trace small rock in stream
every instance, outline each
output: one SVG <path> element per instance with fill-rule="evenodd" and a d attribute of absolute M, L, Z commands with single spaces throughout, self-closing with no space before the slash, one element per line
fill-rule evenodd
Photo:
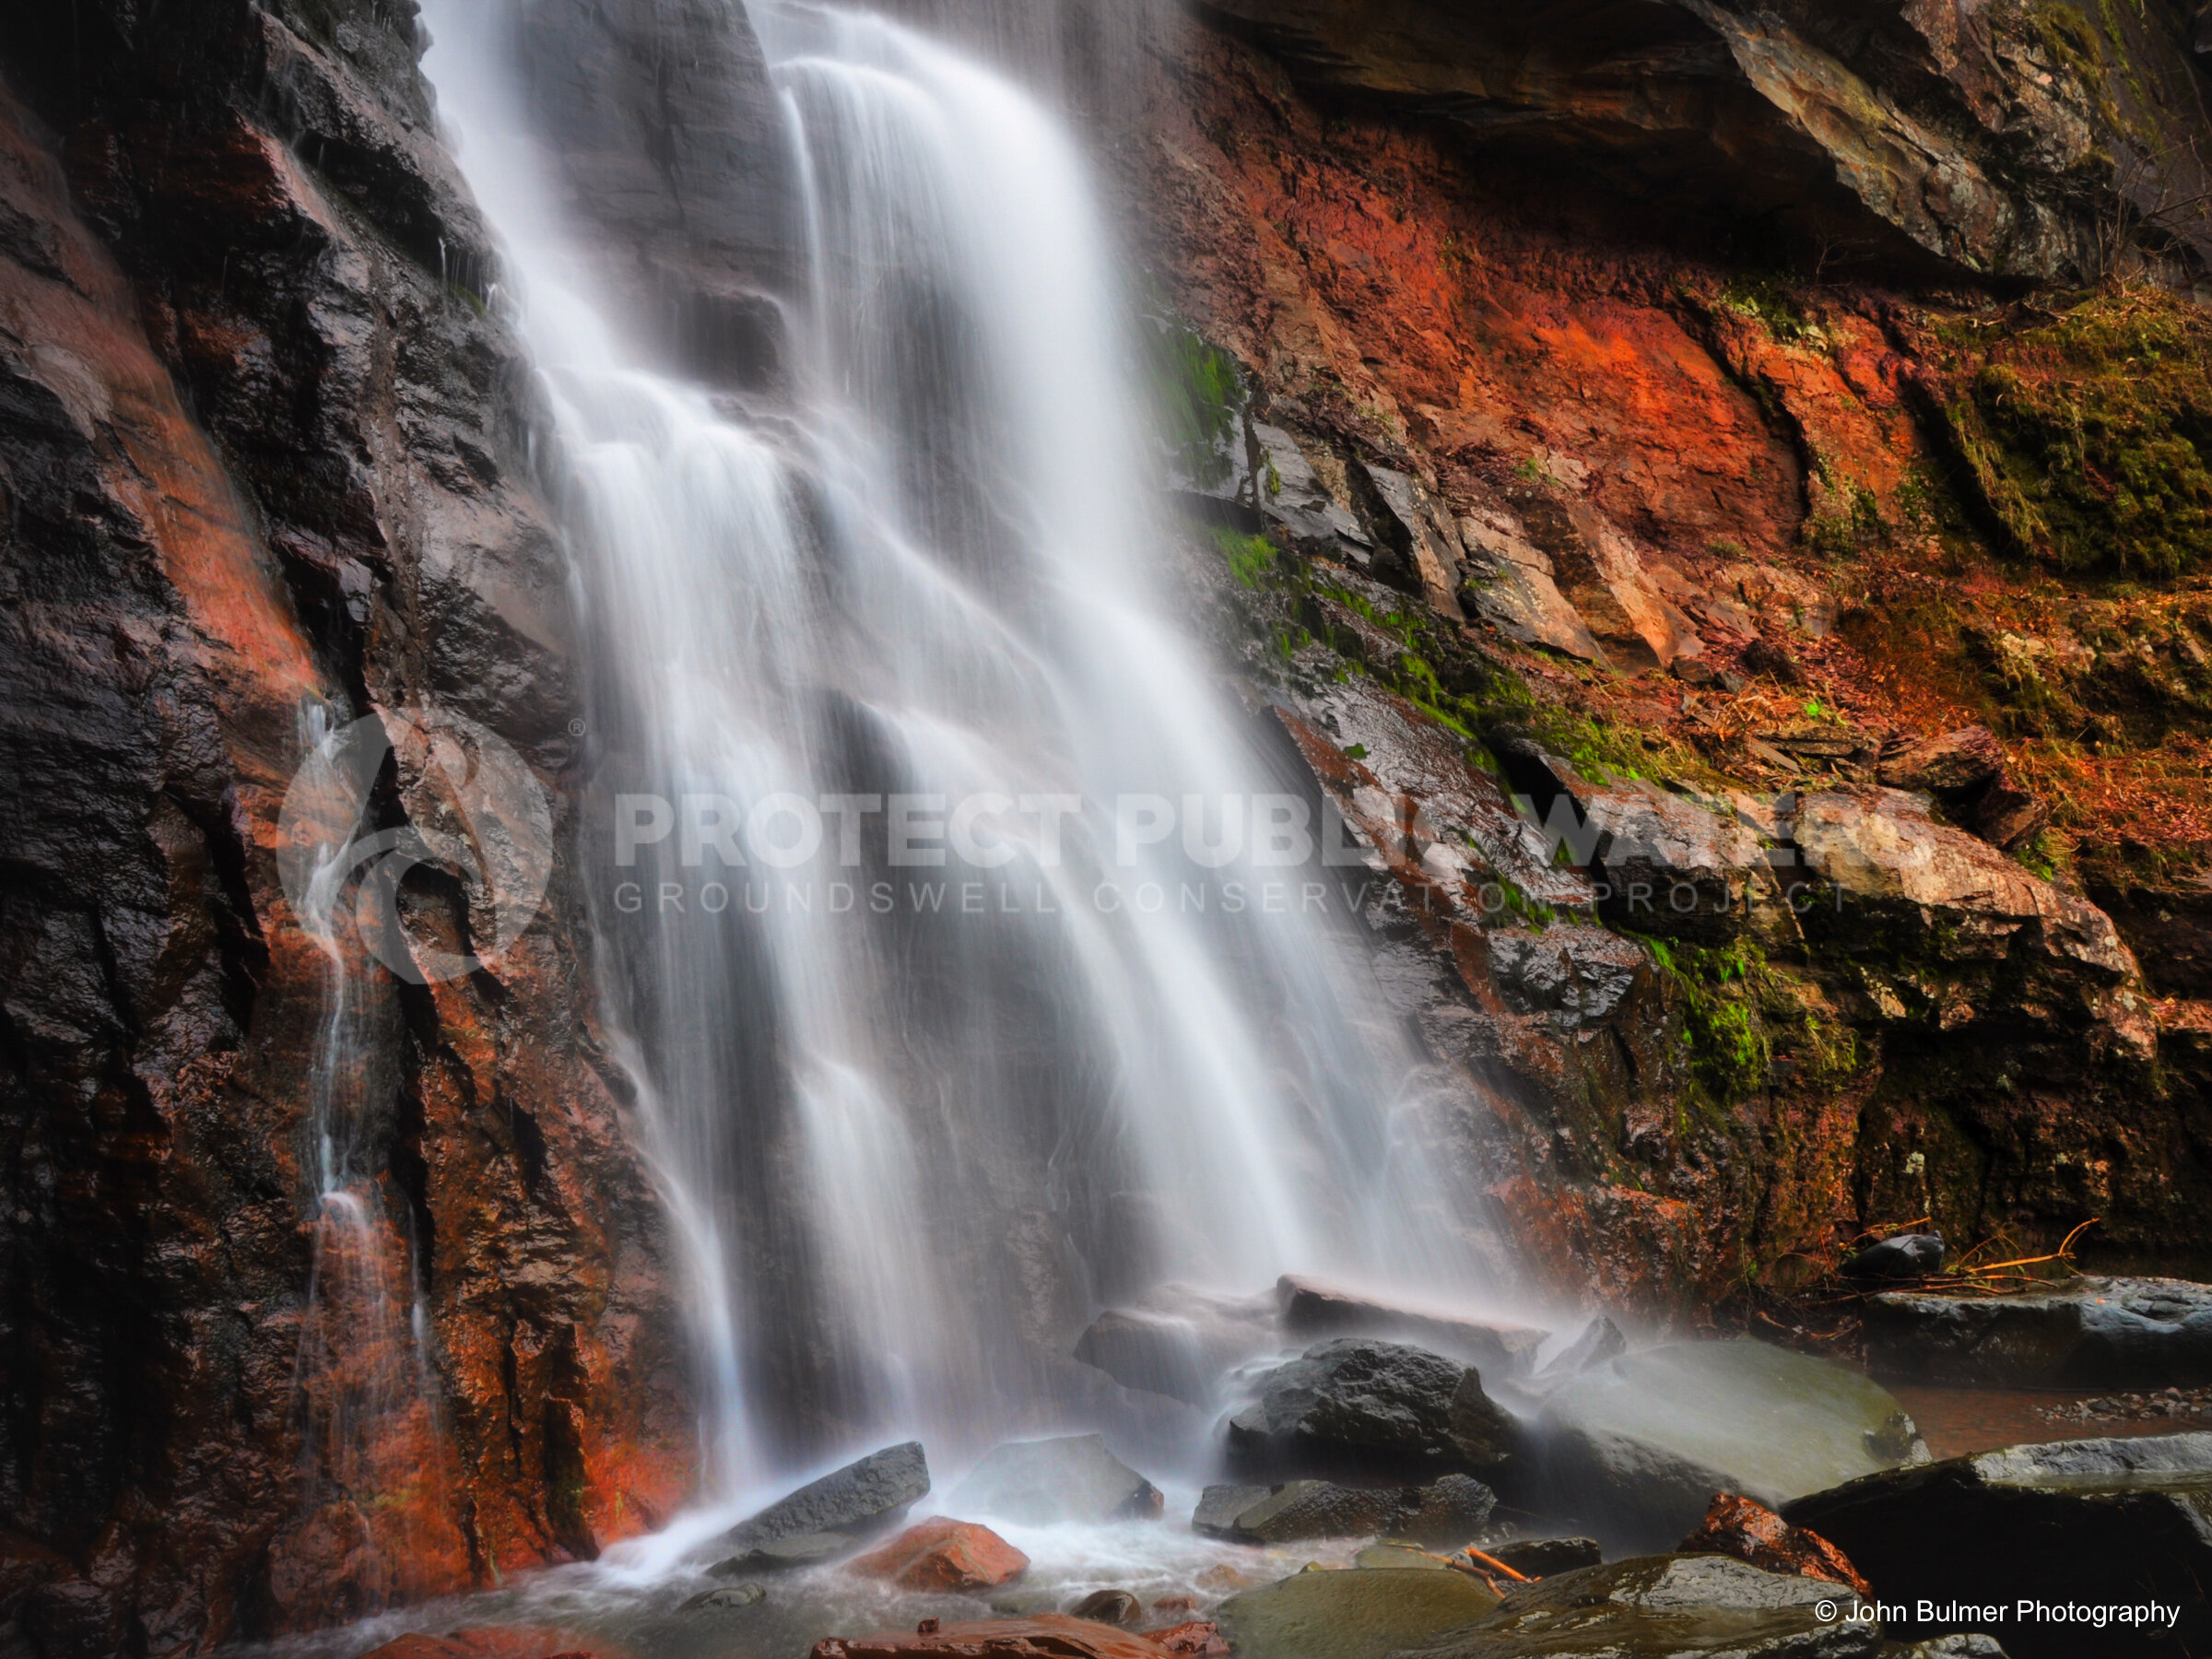
<path fill-rule="evenodd" d="M 747 1583 L 712 1589 L 694 1595 L 683 1603 L 678 1610 L 682 1612 L 736 1610 L 759 1605 L 766 1599 L 766 1589 L 759 1584 Z"/>
<path fill-rule="evenodd" d="M 1144 1618 L 1145 1609 L 1138 1597 L 1125 1590 L 1110 1589 L 1095 1592 L 1085 1597 L 1068 1611 L 1072 1617 L 1133 1629 Z"/>

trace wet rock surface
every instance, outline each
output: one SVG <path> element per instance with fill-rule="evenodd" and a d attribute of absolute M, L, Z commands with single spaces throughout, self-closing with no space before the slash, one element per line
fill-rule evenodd
<path fill-rule="evenodd" d="M 1323 1475 L 1349 1471 L 1369 1478 L 1432 1476 L 1455 1471 L 1492 1475 L 1512 1465 L 1519 1453 L 1520 1432 L 1512 1418 L 1484 1394 L 1477 1371 L 1414 1347 L 1357 1338 L 1339 1338 L 1317 1345 L 1257 1381 L 1258 1400 L 1230 1418 L 1228 1444 L 1232 1462 L 1246 1470 Z"/>
<path fill-rule="evenodd" d="M 1204 1646 L 1172 1649 L 1143 1636 L 1094 1621 L 1045 1614 L 1030 1619 L 946 1622 L 928 1620 L 929 1630 L 822 1640 L 811 1650 L 811 1659 L 893 1659 L 911 1654 L 943 1654 L 963 1659 L 1159 1659 L 1174 1653 L 1205 1653 Z"/>
<path fill-rule="evenodd" d="M 1205 1491 L 1192 1521 L 1194 1531 L 1237 1542 L 1262 1545 L 1312 1538 L 1384 1535 L 1427 1544 L 1457 1546 L 1481 1531 L 1496 1507 L 1496 1493 L 1468 1476 L 1454 1474 L 1420 1488 L 1350 1487 L 1312 1478 L 1271 1487 L 1209 1486 Z"/>
<path fill-rule="evenodd" d="M 1516 1659 L 1579 1655 L 1595 1659 L 1666 1659 L 1708 1653 L 1743 1659 L 1871 1659 L 1884 1651 L 1880 1626 L 1849 1618 L 1858 1600 L 1850 1591 L 1794 1576 L 1775 1574 L 1716 1555 L 1644 1558 L 1571 1571 L 1510 1592 L 1495 1609 L 1442 1642 L 1400 1650 L 1405 1659 Z M 1816 1610 L 1825 1602 L 1843 1618 L 1821 1618 Z"/>
<path fill-rule="evenodd" d="M 2113 1625 L 2094 1632 L 2095 1652 L 2117 1656 L 2190 1650 L 2212 1639 L 2212 1621 L 2199 1588 L 2212 1572 L 2212 1550 L 2200 1518 L 2212 1501 L 2212 1434 L 2024 1445 L 1968 1458 L 1880 1473 L 1782 1507 L 1784 1519 L 1832 1541 L 1851 1558 L 1885 1603 L 2012 1605 L 2023 1599 L 2042 1604 L 2167 1603 L 2180 1607 L 2180 1623 L 2171 1632 Z M 2003 1632 L 2004 1648 L 2016 1659 L 2057 1659 L 2084 1652 L 2085 1631 L 2065 1624 L 2020 1620 Z M 1914 1638 L 1945 1635 L 1943 1622 L 1919 1629 L 1909 1618 L 1891 1622 L 1892 1636 Z"/>
<path fill-rule="evenodd" d="M 910 1592 L 967 1592 L 993 1588 L 1007 1583 L 1028 1570 L 1030 1558 L 983 1525 L 940 1516 L 916 1524 L 882 1547 L 851 1561 L 847 1570 L 863 1577 L 886 1580 Z"/>
<path fill-rule="evenodd" d="M 2195 1386 L 2212 1382 L 2212 1287 L 2183 1280 L 2088 1277 L 2013 1296 L 1951 1296 L 1935 1293 L 1888 1292 L 1869 1300 L 1865 1313 L 1868 1362 L 1880 1374 L 1918 1381 L 2017 1387 Z"/>
<path fill-rule="evenodd" d="M 1817 1535 L 1790 1525 L 1769 1507 L 1734 1493 L 1716 1493 L 1700 1526 L 1677 1546 L 1677 1554 L 1724 1554 L 1771 1572 L 1792 1573 L 1843 1584 L 1863 1598 L 1873 1598 L 1874 1591 L 1838 1548 Z"/>
<path fill-rule="evenodd" d="M 1485 1554 L 1531 1579 L 1547 1577 L 1600 1564 L 1603 1551 L 1596 1539 L 1577 1536 L 1514 1540 L 1485 1547 Z"/>
<path fill-rule="evenodd" d="M 1421 1642 L 1481 1617 L 1497 1606 L 1497 1598 L 1477 1581 L 1461 1572 L 1393 1569 L 1301 1571 L 1271 1586 L 1242 1592 L 1221 1604 L 1217 1619 L 1239 1659 L 1378 1659 L 1396 1649 Z"/>
<path fill-rule="evenodd" d="M 840 1535 L 853 1538 L 891 1525 L 932 1488 L 925 1453 L 920 1441 L 909 1441 L 876 1452 L 793 1492 L 724 1535 L 718 1546 L 734 1550 L 747 1550 L 805 1535 Z"/>
<path fill-rule="evenodd" d="M 1771 1506 L 1924 1454 L 1911 1419 L 1894 1398 L 1863 1375 L 1837 1365 L 1746 1340 L 1667 1347 L 1617 1358 L 1581 1374 L 1548 1398 L 1535 1430 L 1544 1445 L 1546 1484 L 1556 1511 L 1583 1517 L 1605 1538 L 1629 1547 L 1671 1545 L 1700 1524 L 1714 1493 L 1737 1491 Z"/>

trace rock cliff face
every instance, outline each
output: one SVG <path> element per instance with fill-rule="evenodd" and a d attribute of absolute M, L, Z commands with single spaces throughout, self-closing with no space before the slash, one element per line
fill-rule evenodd
<path fill-rule="evenodd" d="M 1259 700 L 1272 703 L 1318 782 L 1373 844 L 1370 935 L 1435 1055 L 1490 1098 L 1464 1165 L 1544 1280 L 1652 1308 L 1786 1291 L 1862 1231 L 1931 1217 L 1954 1241 L 2053 1245 L 2078 1221 L 2112 1255 L 2201 1250 L 2207 1097 L 2202 1003 L 2208 594 L 2173 406 L 2195 407 L 2194 307 L 2144 282 L 2020 307 L 1968 277 L 2078 270 L 2110 180 L 1956 144 L 2006 190 L 2028 241 L 1953 242 L 1864 194 L 1794 242 L 1758 234 L 1760 180 L 1710 147 L 1764 132 L 1744 157 L 1803 154 L 1786 109 L 1732 69 L 1735 23 L 1713 7 L 1516 8 L 1230 4 L 1159 65 L 1145 139 L 1122 156 L 1124 196 L 1171 311 L 1194 327 L 1163 372 L 1186 405 L 1177 485 L 1205 520 L 1198 582 Z M 1830 6 L 1759 28 L 1853 62 L 1892 109 L 1958 95 L 1958 81 L 1910 75 L 1875 6 L 1847 41 Z M 1992 6 L 1971 19 L 1996 52 L 2009 144 L 2071 83 L 2017 31 L 2070 21 Z M 2091 32 L 2106 78 L 2173 85 L 2167 113 L 2196 124 L 2197 71 L 2169 36 Z M 2013 420 L 2088 432 L 2079 449 L 2004 436 Z M 1820 243 L 1849 236 L 1865 263 L 1838 281 Z M 2123 407 L 2103 387 L 2123 372 L 2149 408 Z M 1677 115 L 1695 163 L 1652 135 Z"/>
<path fill-rule="evenodd" d="M 429 703 L 478 722 L 517 749 L 557 800 L 576 762 L 562 555 L 520 459 L 527 382 L 514 344 L 484 310 L 488 239 L 433 131 L 409 6 L 206 4 L 76 6 L 10 22 L 0 115 L 0 566 L 6 849 L 0 875 L 0 1618 L 38 1653 L 172 1653 L 330 1619 L 577 1554 L 652 1523 L 684 1489 L 688 1425 L 653 1203 L 586 1018 L 578 896 L 564 863 L 539 925 L 490 970 L 439 985 L 401 985 L 354 965 L 368 1225 L 349 1244 L 321 1224 L 307 1119 L 332 1010 L 330 965 L 289 912 L 277 874 L 279 806 L 314 724 Z M 471 935 L 466 895 L 432 882 L 406 900 L 412 947 L 451 949 Z M 427 778 L 406 768 L 379 782 L 378 821 L 396 826 L 435 809 Z M 418 1350 L 406 1311 L 419 1297 L 428 1335 Z"/>
<path fill-rule="evenodd" d="M 1206 0 L 1206 11 L 1267 46 L 1307 81 L 1470 128 L 1487 148 L 1595 171 L 1628 191 L 1659 195 L 1670 212 L 1700 211 L 1782 226 L 1834 252 L 1986 276 L 2046 280 L 2106 274 L 2119 251 L 2113 237 L 2130 213 L 2201 262 L 2212 244 L 2201 140 L 2206 121 L 2204 90 L 2194 69 L 2194 10 L 2171 1 L 2086 10 L 2054 0 L 1807 0 L 1760 7 L 1702 0 L 1637 0 L 1631 4 L 1461 5 L 1446 0 Z"/>

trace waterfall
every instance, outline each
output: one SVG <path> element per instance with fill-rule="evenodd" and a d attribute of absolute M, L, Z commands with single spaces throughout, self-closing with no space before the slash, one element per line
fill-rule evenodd
<path fill-rule="evenodd" d="M 1078 145 L 1046 107 L 994 72 L 893 22 L 811 6 L 755 6 L 804 199 L 806 290 L 789 307 L 795 363 L 787 394 L 737 397 L 657 373 L 593 284 L 580 227 L 559 223 L 488 7 L 437 0 L 428 68 L 468 177 L 504 245 L 508 285 L 554 409 L 561 513 L 574 545 L 594 683 L 592 885 L 602 930 L 600 976 L 681 1249 L 703 1391 L 708 1489 L 729 1492 L 817 1454 L 899 1430 L 977 1448 L 1013 1427 L 1065 1420 L 1098 1386 L 1066 1353 L 1099 1306 L 1171 1278 L 1250 1293 L 1295 1270 L 1437 1288 L 1465 1282 L 1464 1230 L 1418 1146 L 1420 1055 L 1382 1003 L 1342 910 L 1315 906 L 1320 867 L 1291 854 L 1322 828 L 1181 628 L 1153 479 L 1134 316 Z"/>

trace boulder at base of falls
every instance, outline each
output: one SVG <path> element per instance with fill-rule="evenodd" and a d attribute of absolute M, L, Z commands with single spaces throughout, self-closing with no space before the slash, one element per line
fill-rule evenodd
<path fill-rule="evenodd" d="M 1277 1286 L 1283 1334 L 1290 1339 L 1309 1342 L 1324 1337 L 1355 1335 L 1403 1340 L 1474 1365 L 1496 1379 L 1526 1375 L 1548 1331 L 1509 1322 L 1473 1319 L 1444 1312 L 1385 1302 L 1321 1281 L 1299 1276 L 1284 1276 Z"/>
<path fill-rule="evenodd" d="M 1217 1385 L 1225 1373 L 1241 1361 L 1280 1350 L 1279 1313 L 1271 1298 L 1231 1299 L 1170 1283 L 1154 1288 L 1131 1307 L 1105 1311 L 1082 1333 L 1073 1352 L 1076 1359 L 1100 1370 L 1126 1388 L 1161 1394 L 1204 1408 L 1215 1405 Z"/>
<path fill-rule="evenodd" d="M 859 1547 L 860 1540 L 851 1535 L 839 1533 L 808 1533 L 775 1539 L 744 1554 L 723 1560 L 709 1570 L 717 1577 L 745 1577 L 751 1574 L 789 1571 L 840 1559 Z"/>
<path fill-rule="evenodd" d="M 864 1536 L 895 1524 L 912 1505 L 931 1490 L 924 1446 L 912 1441 L 874 1453 L 794 1491 L 723 1535 L 718 1547 L 743 1553 L 805 1534 Z"/>
<path fill-rule="evenodd" d="M 1677 1547 L 1680 1554 L 1723 1554 L 1772 1572 L 1792 1573 L 1843 1584 L 1863 1597 L 1873 1598 L 1873 1589 L 1838 1547 L 1815 1533 L 1793 1526 L 1772 1510 L 1741 1494 L 1716 1493 L 1701 1525 Z"/>
<path fill-rule="evenodd" d="M 853 1560 L 849 1570 L 862 1576 L 886 1580 L 912 1592 L 962 1592 L 992 1588 L 1009 1583 L 1027 1570 L 1030 1559 L 987 1528 L 975 1524 L 940 1517 L 922 1522 L 880 1548 Z"/>
<path fill-rule="evenodd" d="M 1534 1580 L 1601 1564 L 1602 1548 L 1594 1538 L 1579 1536 L 1513 1540 L 1488 1547 L 1485 1551 L 1491 1559 Z"/>
<path fill-rule="evenodd" d="M 1316 1345 L 1260 1378 L 1257 1400 L 1230 1418 L 1227 1442 L 1232 1465 L 1245 1474 L 1428 1480 L 1453 1471 L 1493 1477 L 1515 1466 L 1523 1445 L 1520 1426 L 1484 1393 L 1477 1370 L 1418 1347 L 1367 1339 L 1339 1338 Z"/>
<path fill-rule="evenodd" d="M 1427 1643 L 1488 1613 L 1498 1606 L 1497 1598 L 1478 1581 L 1463 1572 L 1385 1568 L 1302 1571 L 1275 1584 L 1235 1594 L 1218 1608 L 1216 1618 L 1238 1659 L 1381 1659 L 1394 1649 Z"/>
<path fill-rule="evenodd" d="M 1883 1635 L 1866 1606 L 1848 1589 L 1796 1576 L 1771 1573 L 1722 1556 L 1659 1556 L 1583 1569 L 1512 1590 L 1494 1609 L 1437 1644 L 1403 1644 L 1391 1659 L 1680 1659 L 1709 1653 L 1736 1659 L 1872 1659 L 1883 1652 Z M 1823 1604 L 1830 1604 L 1831 1618 L 1818 1616 Z"/>
<path fill-rule="evenodd" d="M 1421 1488 L 1352 1488 L 1313 1478 L 1266 1488 L 1216 1486 L 1206 1489 L 1193 1521 L 1194 1531 L 1240 1543 L 1265 1546 L 1310 1538 L 1387 1535 L 1426 1543 L 1463 1545 L 1487 1523 L 1497 1502 L 1489 1488 L 1465 1475 L 1452 1475 Z"/>
<path fill-rule="evenodd" d="M 1922 1599 L 1965 1615 L 1891 1630 L 1921 1639 L 1988 1622 L 1972 1616 L 1975 1606 L 2163 1604 L 2179 1609 L 2179 1629 L 2156 1630 L 2115 1623 L 2095 1630 L 2035 1618 L 2009 1618 L 2002 1641 L 2014 1659 L 2075 1659 L 2092 1651 L 2102 1659 L 2212 1651 L 2212 1607 L 2204 1595 L 2212 1573 L 2212 1433 L 2027 1445 L 1871 1476 L 1783 1507 L 1783 1518 L 1836 1543 L 1867 1578 L 1883 1602 L 1915 1609 Z"/>
<path fill-rule="evenodd" d="M 1750 1340 L 1677 1345 L 1618 1357 L 1584 1371 L 1549 1396 L 1537 1426 L 1549 1512 L 1579 1517 L 1610 1545 L 1628 1549 L 1666 1547 L 1700 1524 L 1715 1492 L 1744 1493 L 1771 1507 L 1886 1467 L 1926 1457 L 1914 1425 L 1896 1398 L 1857 1371 Z"/>
<path fill-rule="evenodd" d="M 952 1494 L 951 1505 L 963 1511 L 1027 1524 L 1158 1518 L 1163 1513 L 1164 1495 L 1149 1481 L 1112 1455 L 1099 1434 L 1000 1444 L 988 1453 Z"/>
<path fill-rule="evenodd" d="M 1980 1297 L 1900 1291 L 1876 1296 L 1864 1308 L 1868 1363 L 1878 1374 L 1935 1382 L 2006 1387 L 2131 1387 L 2212 1383 L 2212 1286 L 2174 1279 L 2086 1277 L 2018 1296 Z"/>
<path fill-rule="evenodd" d="M 1108 1625 L 1061 1615 L 1041 1615 L 1031 1618 L 943 1623 L 929 1618 L 912 1632 L 885 1632 L 853 1638 L 829 1638 L 815 1644 L 809 1659 L 906 1659 L 912 1655 L 957 1655 L 959 1659 L 1176 1659 L 1210 1651 L 1204 1645 L 1170 1645 L 1159 1638 L 1124 1631 Z"/>

